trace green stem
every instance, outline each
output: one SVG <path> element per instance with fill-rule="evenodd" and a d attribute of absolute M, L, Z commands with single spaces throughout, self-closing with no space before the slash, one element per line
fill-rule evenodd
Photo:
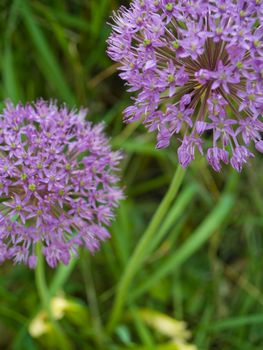
<path fill-rule="evenodd" d="M 185 170 L 179 166 L 175 174 L 168 190 L 165 196 L 160 204 L 151 221 L 149 225 L 138 244 L 134 252 L 129 261 L 121 279 L 118 287 L 116 296 L 114 302 L 110 320 L 107 326 L 107 329 L 110 334 L 113 331 L 121 316 L 122 310 L 124 306 L 125 300 L 127 300 L 127 292 L 129 288 L 133 278 L 146 257 L 148 249 L 148 246 L 152 240 L 160 224 L 164 217 L 167 213 L 169 208 L 177 193 L 183 180 L 185 174 Z"/>
<path fill-rule="evenodd" d="M 94 338 L 97 345 L 98 349 L 103 349 L 106 347 L 104 346 L 105 340 L 100 313 L 98 304 L 97 295 L 95 288 L 92 274 L 90 256 L 84 251 L 82 255 L 81 262 L 81 267 L 87 296 L 87 300 L 89 305 L 90 311 L 92 318 L 91 320 L 93 324 L 94 332 Z"/>
<path fill-rule="evenodd" d="M 62 263 L 58 266 L 51 282 L 49 288 L 49 293 L 51 297 L 55 296 L 57 292 L 58 291 L 62 288 L 64 284 L 68 279 L 70 275 L 75 267 L 77 262 L 77 258 L 71 258 L 71 259 L 67 266 Z"/>
<path fill-rule="evenodd" d="M 44 259 L 41 250 L 42 244 L 39 242 L 36 247 L 37 257 L 37 265 L 35 271 L 35 275 L 36 285 L 41 302 L 43 308 L 46 312 L 48 319 L 52 326 L 56 336 L 57 340 L 57 348 L 65 350 L 71 350 L 71 347 L 62 330 L 58 323 L 56 321 L 52 312 L 50 301 L 50 295 L 49 290 L 46 283 L 45 274 Z"/>

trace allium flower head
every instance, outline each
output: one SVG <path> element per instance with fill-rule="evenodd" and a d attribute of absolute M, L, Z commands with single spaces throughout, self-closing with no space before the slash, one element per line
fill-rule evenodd
<path fill-rule="evenodd" d="M 253 154 L 247 147 L 253 142 L 258 152 L 263 152 L 263 142 L 260 137 L 263 127 L 261 120 L 263 109 L 263 0 L 133 0 L 130 9 L 122 7 L 114 17 L 113 33 L 109 39 L 108 53 L 113 60 L 121 63 L 121 78 L 127 81 L 130 91 L 138 93 L 132 106 L 128 107 L 124 113 L 126 121 L 130 122 L 141 119 L 150 131 L 157 130 L 157 148 L 163 148 L 168 146 L 173 135 L 177 134 L 181 144 L 178 150 L 179 161 L 185 168 L 195 157 L 196 152 L 205 153 L 209 164 L 218 172 L 221 168 L 221 163 L 230 163 L 237 171 L 241 171 L 243 166 Z M 212 134 L 211 148 L 204 149 L 204 134 Z"/>
<path fill-rule="evenodd" d="M 7 103 L 3 112 L 0 117 L 0 262 L 12 258 L 16 263 L 23 262 L 32 267 L 37 263 L 35 253 L 35 246 L 38 241 L 42 241 L 42 251 L 49 265 L 53 268 L 59 261 L 68 264 L 71 254 L 77 254 L 77 247 L 84 245 L 88 250 L 93 251 L 99 247 L 99 242 L 107 238 L 109 234 L 106 228 L 113 216 L 113 209 L 122 196 L 122 192 L 117 186 L 118 178 L 115 174 L 121 157 L 120 153 L 112 151 L 108 141 L 103 132 L 103 124 L 92 126 L 90 122 L 84 122 L 86 110 L 70 111 L 64 106 L 59 108 L 55 103 L 39 100 L 35 104 L 17 105 Z"/>

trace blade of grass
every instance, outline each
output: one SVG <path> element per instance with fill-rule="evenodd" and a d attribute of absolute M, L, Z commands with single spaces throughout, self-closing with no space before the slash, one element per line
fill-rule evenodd
<path fill-rule="evenodd" d="M 195 344 L 201 348 L 199 349 L 209 349 L 209 338 L 207 333 L 208 333 L 210 329 L 209 328 L 212 322 L 216 311 L 214 306 L 211 302 L 207 302 L 206 307 L 202 316 L 200 317 L 200 321 L 196 330 L 196 334 L 194 340 Z"/>
<path fill-rule="evenodd" d="M 8 42 L 5 46 L 3 57 L 3 67 L 2 65 L 3 76 L 4 92 L 5 96 L 4 97 L 12 100 L 12 102 L 16 103 L 22 100 L 22 95 L 20 86 L 19 86 L 14 64 L 13 51 L 11 47 Z"/>
<path fill-rule="evenodd" d="M 169 181 L 168 177 L 166 175 L 162 175 L 158 177 L 156 177 L 147 181 L 141 182 L 143 183 L 138 183 L 138 185 L 135 184 L 130 190 L 128 188 L 127 191 L 129 196 L 137 196 L 148 192 L 153 190 L 157 188 L 157 189 L 167 184 Z"/>
<path fill-rule="evenodd" d="M 134 322 L 135 326 L 135 327 L 142 342 L 144 346 L 145 346 L 150 350 L 154 350 L 155 348 L 154 339 L 153 339 L 149 330 L 140 316 L 140 315 L 137 310 L 133 305 L 130 309 L 130 312 Z"/>
<path fill-rule="evenodd" d="M 115 280 L 118 280 L 120 273 L 119 266 L 119 261 L 116 261 L 116 260 L 113 248 L 110 241 L 108 241 L 103 244 L 101 248 L 103 256 L 108 267 L 108 271 L 112 276 Z"/>
<path fill-rule="evenodd" d="M 129 216 L 129 211 L 133 212 L 132 204 L 127 202 L 123 202 L 120 207 L 118 211 L 116 221 L 112 225 L 111 232 L 112 230 L 112 236 L 115 247 L 117 254 L 122 267 L 126 265 L 128 261 L 129 257 L 131 237 L 130 233 L 131 229 L 131 221 L 128 220 Z"/>
<path fill-rule="evenodd" d="M 120 147 L 125 151 L 129 153 L 133 153 L 142 154 L 145 156 L 148 155 L 153 156 L 159 158 L 166 158 L 166 153 L 168 152 L 162 151 L 160 152 L 159 150 L 155 149 L 154 145 L 145 142 L 137 139 L 136 141 L 125 141 L 124 143 L 119 141 L 120 140 L 113 140 L 112 144 L 114 148 L 120 148 Z"/>
<path fill-rule="evenodd" d="M 82 275 L 85 287 L 87 300 L 90 312 L 92 317 L 91 316 L 92 325 L 94 329 L 94 340 L 98 348 L 102 348 L 105 343 L 105 339 L 102 325 L 101 316 L 99 308 L 97 295 L 95 287 L 94 280 L 92 272 L 90 255 L 85 251 L 82 252 L 81 265 Z"/>
<path fill-rule="evenodd" d="M 56 14 L 61 12 L 59 9 L 55 9 L 45 5 L 39 3 L 35 3 L 33 8 L 43 16 L 43 19 L 48 27 L 49 31 L 51 31 L 54 39 L 63 52 L 64 56 L 69 64 L 72 71 L 71 77 L 71 85 L 77 97 L 78 101 L 86 101 L 85 88 L 87 77 L 84 68 L 80 59 L 78 50 L 72 50 L 71 48 L 74 42 L 75 44 L 74 34 L 70 35 L 68 31 L 61 25 L 57 19 Z M 61 51 L 60 55 L 63 53 Z"/>
<path fill-rule="evenodd" d="M 11 41 L 12 36 L 15 31 L 18 18 L 18 15 L 19 11 L 18 11 L 20 4 L 22 0 L 14 0 L 12 3 L 10 10 L 8 19 L 5 32 L 5 41 L 7 42 Z"/>
<path fill-rule="evenodd" d="M 51 86 L 55 88 L 60 97 L 71 106 L 75 104 L 75 99 L 68 85 L 61 69 L 54 55 L 50 46 L 42 31 L 38 25 L 30 8 L 30 7 L 25 0 L 22 5 L 21 3 L 20 9 L 23 20 L 26 27 L 33 43 L 38 53 L 38 57 L 36 59 L 37 63 L 43 71 L 44 74 L 47 78 Z"/>
<path fill-rule="evenodd" d="M 148 252 L 146 253 L 150 254 L 158 245 L 163 238 L 169 231 L 178 219 L 183 213 L 186 208 L 193 199 L 193 198 L 197 191 L 197 186 L 195 185 L 191 185 L 185 189 L 182 193 L 180 193 L 172 208 L 170 209 L 168 214 L 163 223 L 160 227 L 156 234 L 151 241 L 148 246 Z"/>
<path fill-rule="evenodd" d="M 23 324 L 29 320 L 21 314 L 17 312 L 14 310 L 8 308 L 2 305 L 0 305 L 0 311 L 1 319 L 3 319 L 2 317 L 10 318 L 11 319 L 18 323 Z"/>
<path fill-rule="evenodd" d="M 244 316 L 233 318 L 227 319 L 220 321 L 216 322 L 215 321 L 213 325 L 210 325 L 209 330 L 216 331 L 221 330 L 230 329 L 238 327 L 250 325 L 252 324 L 263 323 L 263 315 L 261 314 L 255 314 L 253 315 Z"/>
<path fill-rule="evenodd" d="M 88 32 L 90 29 L 90 23 L 77 15 L 73 15 L 70 13 L 65 12 L 60 9 L 55 11 L 53 10 L 56 10 L 52 7 L 39 2 L 36 2 L 31 5 L 38 11 L 48 16 L 51 12 L 55 19 L 57 19 L 59 23 L 68 28 L 68 27 L 76 29 L 80 31 L 83 31 Z"/>
<path fill-rule="evenodd" d="M 100 0 L 100 9 L 98 12 L 98 5 L 96 1 L 91 1 L 90 4 L 91 17 L 90 22 L 90 28 L 92 35 L 93 40 L 97 40 L 98 38 L 101 34 L 101 29 L 104 22 L 105 17 L 107 17 L 107 12 L 109 4 L 109 0 Z"/>
<path fill-rule="evenodd" d="M 182 246 L 173 254 L 168 256 L 165 260 L 153 274 L 149 276 L 149 278 L 131 294 L 130 299 L 134 300 L 154 286 L 159 280 L 177 268 L 182 264 L 196 251 L 206 242 L 213 233 L 215 229 L 219 227 L 229 214 L 232 207 L 234 203 L 234 198 L 229 194 L 224 194 L 221 198 L 219 202 L 216 206 L 208 216 Z"/>
<path fill-rule="evenodd" d="M 21 0 L 15 0 L 12 4 L 9 15 L 6 27 L 5 34 L 5 41 L 2 64 L 3 80 L 3 84 L 4 98 L 9 98 L 15 103 L 22 100 L 22 90 L 19 85 L 14 63 L 14 57 L 12 47 L 12 36 L 15 31 L 18 18 L 18 8 L 20 4 Z"/>

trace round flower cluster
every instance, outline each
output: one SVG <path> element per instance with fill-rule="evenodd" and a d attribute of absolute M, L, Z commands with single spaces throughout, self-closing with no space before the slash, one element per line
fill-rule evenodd
<path fill-rule="evenodd" d="M 35 247 L 37 243 L 42 245 L 42 250 L 47 262 L 51 267 L 55 267 L 59 261 L 67 264 L 72 254 L 77 254 L 77 247 L 83 245 L 90 251 L 97 249 L 100 241 L 110 236 L 106 228 L 113 216 L 113 209 L 123 194 L 116 184 L 118 178 L 115 173 L 121 158 L 120 153 L 112 151 L 107 139 L 103 133 L 103 125 L 92 126 L 90 122 L 83 122 L 87 110 L 70 111 L 64 106 L 59 108 L 55 103 L 40 100 L 33 104 L 14 106 L 8 102 L 0 118 L 0 263 L 7 259 L 12 259 L 17 263 L 23 262 L 34 268 L 37 262 Z"/>
<path fill-rule="evenodd" d="M 220 171 L 222 163 L 230 163 L 237 171 L 241 171 L 243 166 L 253 154 L 248 148 L 252 141 L 259 152 L 263 152 L 263 142 L 259 134 L 263 131 L 261 119 L 263 106 L 263 0 L 134 0 L 129 10 L 123 7 L 114 16 L 113 32 L 108 41 L 109 45 L 108 54 L 114 60 L 121 63 L 121 78 L 127 81 L 130 92 L 139 91 L 133 104 L 124 111 L 125 120 L 129 122 L 141 119 L 150 131 L 157 130 L 157 148 L 163 148 L 168 146 L 173 135 L 180 133 L 178 153 L 179 162 L 186 168 L 195 157 L 196 150 L 202 154 L 206 151 L 206 157 L 209 163 L 216 171 Z M 203 134 L 211 134 L 212 138 L 210 147 L 204 151 L 203 142 Z"/>

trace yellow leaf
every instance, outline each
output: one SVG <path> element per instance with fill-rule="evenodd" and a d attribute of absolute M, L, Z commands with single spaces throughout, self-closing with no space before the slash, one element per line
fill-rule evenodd
<path fill-rule="evenodd" d="M 161 334 L 174 339 L 185 340 L 189 338 L 191 334 L 186 328 L 185 322 L 179 321 L 167 315 L 154 310 L 148 309 L 140 309 L 139 312 L 140 315 L 145 322 L 147 324 Z"/>
<path fill-rule="evenodd" d="M 34 338 L 37 338 L 49 332 L 51 328 L 49 323 L 47 321 L 47 317 L 45 311 L 42 311 L 38 313 L 38 314 L 31 322 L 29 326 L 29 331 L 30 335 Z"/>

